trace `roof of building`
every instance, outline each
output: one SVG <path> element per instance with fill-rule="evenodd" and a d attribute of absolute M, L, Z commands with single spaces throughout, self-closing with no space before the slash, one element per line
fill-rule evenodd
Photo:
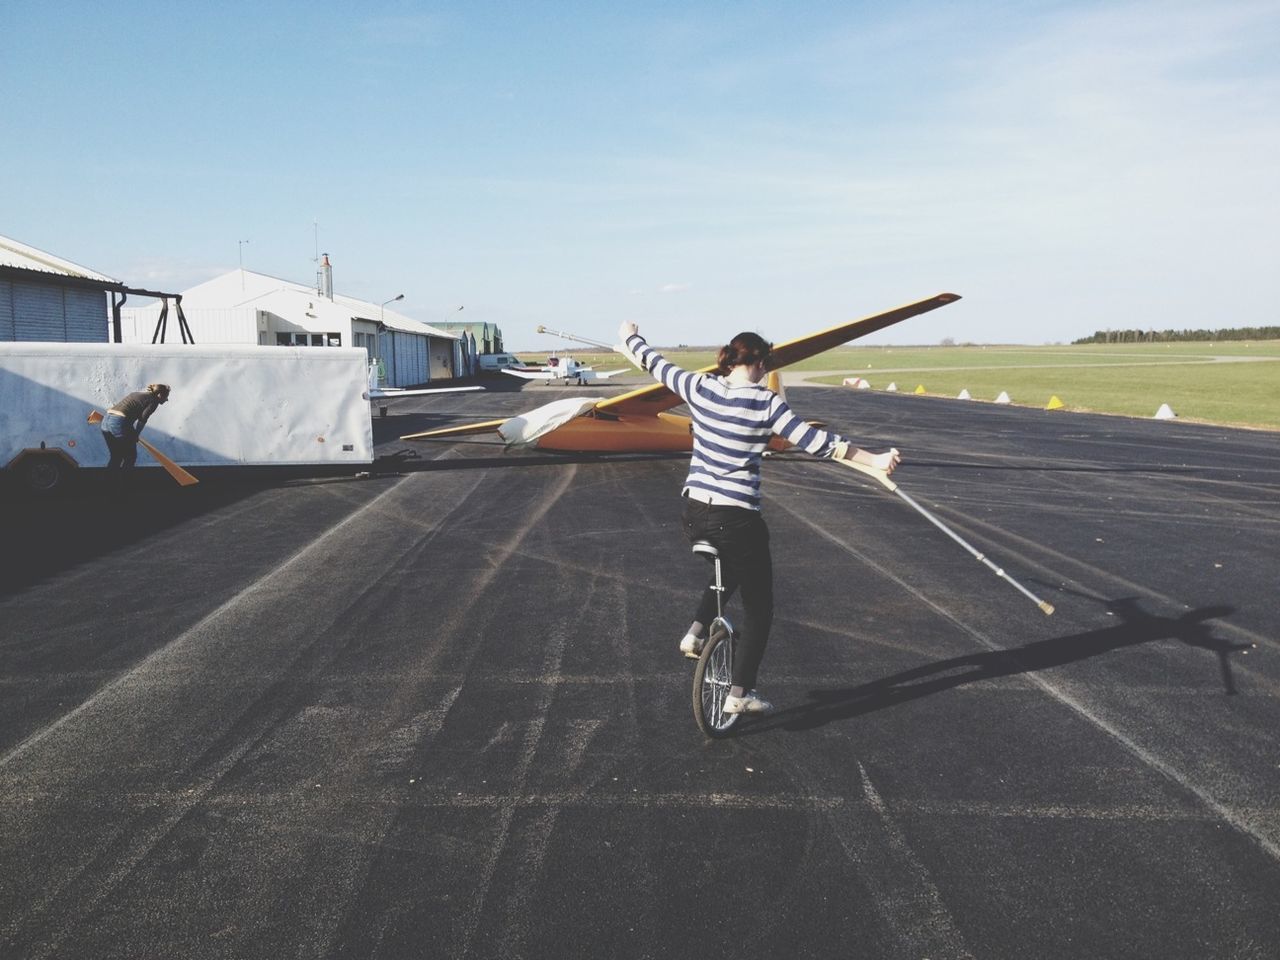
<path fill-rule="evenodd" d="M 118 285 L 120 281 L 4 236 L 0 236 L 0 266 L 66 277 Z"/>
<path fill-rule="evenodd" d="M 496 325 L 490 322 L 484 321 L 442 321 L 437 324 L 440 328 L 448 330 L 461 329 L 473 332 L 478 329 L 482 331 L 486 331 L 491 328 L 496 331 Z"/>
<path fill-rule="evenodd" d="M 381 324 L 390 329 L 458 341 L 458 335 L 408 317 L 377 304 L 337 294 L 330 299 L 322 295 L 313 287 L 246 270 L 234 270 L 189 289 L 183 293 L 184 308 L 253 306 L 285 317 L 290 310 L 300 310 L 312 318 L 328 317 L 339 322 L 360 319 Z"/>

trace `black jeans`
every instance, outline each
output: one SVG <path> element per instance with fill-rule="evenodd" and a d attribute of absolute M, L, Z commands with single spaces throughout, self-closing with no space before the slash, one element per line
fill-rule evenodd
<path fill-rule="evenodd" d="M 117 436 L 103 429 L 102 433 L 109 451 L 108 469 L 127 469 L 135 466 L 137 455 L 137 435 L 129 431 L 128 436 Z"/>
<path fill-rule="evenodd" d="M 715 546 L 720 554 L 725 601 L 740 587 L 744 614 L 733 670 L 732 684 L 749 690 L 755 687 L 758 669 L 763 657 L 773 618 L 773 581 L 768 529 L 760 512 L 738 507 L 707 504 L 685 497 L 682 519 L 684 532 L 690 543 L 703 539 Z M 717 614 L 713 570 L 708 586 L 704 589 L 694 619 L 708 627 Z"/>

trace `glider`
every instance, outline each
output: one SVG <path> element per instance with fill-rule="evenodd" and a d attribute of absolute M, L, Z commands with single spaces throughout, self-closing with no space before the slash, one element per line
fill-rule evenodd
<path fill-rule="evenodd" d="M 401 440 L 436 439 L 496 431 L 508 445 L 535 446 L 539 449 L 566 452 L 680 452 L 692 449 L 691 418 L 668 412 L 684 402 L 678 395 L 656 381 L 650 385 L 608 398 L 570 398 L 558 400 L 519 416 L 439 429 L 402 436 Z M 954 293 L 942 293 L 930 298 L 824 330 L 773 347 L 769 362 L 771 388 L 778 389 L 777 370 L 914 316 L 933 310 L 961 299 Z M 714 364 L 698 372 L 715 372 Z"/>

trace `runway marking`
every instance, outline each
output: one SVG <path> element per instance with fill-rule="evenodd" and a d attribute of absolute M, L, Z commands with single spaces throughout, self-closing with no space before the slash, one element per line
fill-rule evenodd
<path fill-rule="evenodd" d="M 1280 523 L 1280 516 L 1274 508 L 1275 485 L 1258 485 L 1258 499 L 1251 501 L 1226 497 L 1212 490 L 1187 491 L 1186 486 L 1220 484 L 1224 482 L 1190 478 L 1182 478 L 1160 484 L 1161 490 L 1152 490 L 1151 484 L 1170 480 L 1166 477 L 1131 474 L 1124 479 L 1145 479 L 1148 483 L 1146 498 L 1134 497 L 1126 493 L 1114 494 L 1099 489 L 1087 498 L 1081 498 L 1079 485 L 1064 477 L 1053 475 L 1045 478 L 1071 497 L 1070 502 L 1055 506 L 1031 499 L 1035 491 L 1026 490 L 1028 497 L 1019 499 L 1012 496 L 994 497 L 989 485 L 969 478 L 948 481 L 947 488 L 953 499 L 965 498 L 974 508 L 991 509 L 1035 507 L 1039 513 L 1103 520 L 1119 517 L 1130 519 L 1155 520 L 1190 525 L 1221 526 L 1223 517 L 1213 514 L 1188 515 L 1187 507 L 1231 507 L 1233 518 L 1245 523 L 1251 528 L 1266 529 Z M 1171 501 L 1177 508 L 1160 509 L 1150 504 Z M 1142 507 L 1126 507 L 1121 505 L 1131 501 L 1141 502 Z M 1103 484 L 1114 478 L 1102 477 L 1097 482 Z"/>
<path fill-rule="evenodd" d="M 972 958 L 940 892 L 893 818 L 886 803 L 875 788 L 863 765 L 860 761 L 857 765 L 866 801 L 878 822 L 874 830 L 861 829 L 867 825 L 835 819 L 837 836 L 849 859 L 864 868 L 859 873 L 881 911 L 881 916 L 891 926 L 899 956 L 907 957 L 950 958 Z"/>
<path fill-rule="evenodd" d="M 90 864 L 110 850 L 125 847 L 106 871 L 105 878 L 95 881 L 97 888 L 84 898 L 74 897 L 74 904 L 67 904 L 68 912 L 77 917 L 91 914 L 97 906 L 125 878 L 203 801 L 225 776 L 258 742 L 258 738 L 249 738 L 220 759 L 194 786 L 168 796 L 168 804 L 159 822 L 146 826 L 140 835 L 136 832 L 126 835 L 121 827 L 80 863 L 78 868 L 37 903 L 30 905 L 22 917 L 14 917 L 4 931 L 10 940 L 24 926 L 29 926 L 53 907 L 84 874 Z M 27 954 L 27 960 L 37 960 L 58 954 L 62 941 L 73 931 L 70 923 L 45 932 L 45 938 Z"/>
<path fill-rule="evenodd" d="M 436 735 L 442 727 L 461 689 L 462 678 L 459 677 L 446 695 L 443 704 L 415 716 L 407 723 L 393 731 L 385 745 L 373 752 L 377 769 L 386 772 L 398 771 L 405 767 L 421 743 Z M 387 677 L 388 682 L 394 678 Z"/>
<path fill-rule="evenodd" d="M 274 577 L 318 550 L 339 532 L 376 507 L 406 480 L 407 476 L 402 478 L 299 550 L 269 573 L 245 587 L 176 637 L 155 650 L 113 681 L 105 685 L 72 710 L 33 733 L 0 757 L 0 768 L 4 767 L 72 720 L 91 709 L 101 700 L 114 694 L 169 656 L 173 650 L 239 604 L 248 596 L 260 588 L 264 581 Z"/>
<path fill-rule="evenodd" d="M 624 687 L 639 685 L 666 686 L 672 682 L 673 671 L 602 674 L 563 674 L 554 677 L 522 672 L 482 674 L 449 671 L 432 674 L 432 679 L 443 684 L 464 684 L 490 683 L 499 686 Z M 1197 686 L 1165 686 L 1147 683 L 1135 684 L 1120 681 L 1113 683 L 1089 682 L 1090 689 L 1112 689 L 1137 694 L 1152 693 L 1191 698 L 1221 699 L 1223 695 L 1220 683 Z M 979 689 L 983 694 L 1024 692 L 1034 686 L 1030 680 L 1021 680 L 1017 673 L 1004 676 L 978 677 L 958 685 L 950 693 L 955 694 Z M 377 762 L 384 765 L 400 763 L 395 757 L 416 747 L 413 729 L 403 728 L 393 733 Z M 831 673 L 814 674 L 779 671 L 771 672 L 771 683 L 786 686 L 830 687 Z M 352 673 L 350 677 L 361 682 L 388 683 L 404 678 L 405 674 Z M 879 670 L 897 671 L 899 665 L 867 660 L 863 657 L 850 658 L 869 673 Z M 1245 690 L 1233 695 L 1233 699 L 1272 699 L 1272 694 L 1257 690 Z M 417 716 L 411 725 L 414 729 L 436 715 L 434 710 Z M 10 688 L 18 690 L 26 681 L 0 682 L 0 691 Z M 300 678 L 296 675 L 284 674 L 278 677 L 283 683 Z M 861 643 L 868 639 L 850 634 L 849 638 Z M 911 648 L 892 646 L 905 652 Z M 909 682 L 898 689 L 909 689 Z M 961 672 L 971 668 L 958 667 Z"/>
<path fill-rule="evenodd" d="M 477 890 L 463 920 L 463 928 L 456 957 L 469 956 L 483 913 L 484 905 L 489 896 L 497 866 L 509 841 L 515 807 L 503 807 L 500 812 L 497 836 L 490 849 L 488 858 L 479 866 Z M 521 750 L 516 760 L 512 778 L 513 790 L 520 790 L 528 780 L 530 771 L 544 732 L 550 707 L 558 687 L 554 682 L 543 686 L 536 709 L 531 716 Z M 558 482 L 527 516 L 524 526 L 511 541 L 501 560 L 492 567 L 493 575 L 522 541 L 541 521 L 568 488 L 577 472 L 576 464 L 571 466 L 559 476 Z M 549 678 L 558 677 L 568 639 L 569 624 L 564 624 L 560 630 L 552 632 L 548 640 L 542 675 Z M 538 873 L 546 849 L 544 844 L 535 846 L 528 869 Z M 505 939 L 511 936 L 510 926 L 505 922 L 501 934 Z"/>
<path fill-rule="evenodd" d="M 1030 540 L 1022 536 L 973 517 L 963 517 L 964 521 L 1003 538 L 1020 544 L 1024 549 L 1028 548 L 1050 556 L 1060 563 L 1084 569 L 1099 579 L 1121 585 L 1127 591 L 1144 595 L 1184 610 L 1191 610 L 1190 606 L 1165 594 L 1055 550 L 1041 542 Z M 1260 646 L 1280 649 L 1280 643 L 1270 637 L 1225 621 L 1215 624 L 1218 628 L 1236 635 Z M 1029 565 L 1038 567 L 1044 574 L 1051 577 L 1057 575 L 1055 571 L 1023 554 L 1013 553 L 1017 558 Z M 946 507 L 939 507 L 937 512 L 950 514 Z"/>
<path fill-rule="evenodd" d="M 127 835 L 121 826 L 84 847 L 83 853 L 62 878 L 54 881 L 48 890 L 28 904 L 23 917 L 14 917 L 5 930 L 10 939 L 21 929 L 47 913 L 61 899 L 65 899 L 92 863 L 118 848 L 104 877 L 93 880 L 95 888 L 77 899 L 78 916 L 87 913 L 131 873 L 214 788 L 266 734 L 265 728 L 256 736 L 247 736 L 202 771 L 203 759 L 192 766 L 199 775 L 193 787 L 179 794 L 176 803 L 157 823 L 145 825 L 142 830 Z M 109 716 L 146 696 L 152 676 L 164 677 L 171 674 L 165 665 L 171 659 L 184 656 L 216 620 L 234 609 L 262 586 L 325 547 L 331 539 L 372 510 L 380 508 L 381 502 L 403 484 L 407 478 L 402 478 L 303 547 L 278 566 L 249 585 L 66 714 L 31 735 L 0 758 L 0 769 L 7 767 L 60 730 L 99 707 Z M 70 923 L 49 934 L 34 957 L 48 956 L 73 929 Z"/>
<path fill-rule="evenodd" d="M 1023 675 L 1042 690 L 1115 740 L 1143 763 L 1193 795 L 1224 822 L 1255 841 L 1272 859 L 1280 861 L 1280 843 L 1259 830 L 1243 814 L 1219 801 L 1205 788 L 1200 787 L 1171 763 L 1164 761 L 1113 724 L 1099 716 L 1084 703 L 1038 673 L 1033 672 Z M 980 631 L 970 626 L 918 590 L 878 564 L 871 558 L 826 529 L 787 507 L 783 502 L 777 500 L 777 505 L 803 524 L 824 538 L 841 547 L 878 573 L 896 583 L 922 603 L 966 633 L 991 652 L 1004 652 L 1008 649 L 996 643 Z"/>
<path fill-rule="evenodd" d="M 388 761 L 402 757 L 406 760 L 419 745 L 430 741 L 439 735 L 462 689 L 461 682 L 451 686 L 438 706 L 417 716 L 407 725 L 396 730 L 389 745 Z M 317 955 L 328 956 L 334 952 L 334 942 L 346 909 L 316 909 L 304 910 L 310 935 L 302 941 L 318 944 Z M 399 805 L 389 804 L 377 816 L 370 818 L 363 831 L 353 831 L 352 841 L 357 850 L 366 851 L 384 847 L 388 824 L 402 812 Z M 326 893 L 333 893 L 332 888 L 343 887 L 332 900 L 345 906 L 351 903 L 359 885 L 367 881 L 374 864 L 373 857 L 365 857 L 362 871 L 358 867 L 334 880 Z M 384 926 L 378 930 L 377 942 L 385 933 L 385 922 L 390 918 L 384 915 Z M 386 801 L 386 790 L 378 792 L 379 799 Z"/>
<path fill-rule="evenodd" d="M 918 814 L 936 817 L 959 817 L 983 819 L 1021 819 L 1037 821 L 1071 820 L 1088 821 L 1117 821 L 1218 824 L 1219 819 L 1213 812 L 1200 809 L 1162 807 L 1150 804 L 1082 805 L 1027 803 L 1012 801 L 952 801 L 906 800 L 895 802 L 898 808 Z M 1251 813 L 1264 813 L 1266 808 L 1256 808 Z"/>
<path fill-rule="evenodd" d="M 509 841 L 516 805 L 504 805 L 499 808 L 499 819 L 497 836 L 490 848 L 488 858 L 479 866 L 477 890 L 469 906 L 457 956 L 463 958 L 468 956 L 488 899 L 497 867 Z M 544 732 L 556 685 L 550 684 L 545 687 L 536 709 L 528 722 L 522 748 L 516 760 L 512 781 L 513 790 L 520 791 L 528 780 L 532 764 Z M 568 637 L 562 632 L 557 632 L 549 641 L 546 662 L 551 672 L 555 672 L 562 660 Z M 539 872 L 546 848 L 545 844 L 534 847 L 533 862 L 526 867 L 534 873 Z M 510 936 L 509 922 L 504 922 L 501 932 L 504 939 Z M 549 835 L 551 825 L 547 825 L 543 837 Z M 509 921 L 511 910 L 504 911 Z"/>
<path fill-rule="evenodd" d="M 501 942 L 497 953 L 502 956 L 521 956 L 525 954 L 524 941 L 531 925 L 529 905 L 532 894 L 540 888 L 541 875 L 554 831 L 565 805 L 551 802 L 536 819 L 524 837 L 524 854 L 517 867 L 520 879 L 509 886 L 505 900 L 495 908 L 498 918 L 494 936 Z M 523 787 L 527 782 L 534 758 L 541 746 L 547 714 L 559 688 L 560 668 L 576 618 L 570 615 L 563 618 L 552 633 L 553 640 L 538 677 L 548 683 L 536 709 L 537 721 L 531 725 L 531 736 L 526 738 L 526 751 L 521 757 L 514 786 Z M 572 771 L 578 768 L 590 743 L 606 721 L 596 719 L 570 721 L 564 769 Z M 492 868 L 506 853 L 515 812 L 524 805 L 498 805 L 502 820 L 500 837 L 493 850 Z M 487 875 L 477 902 L 482 905 L 488 897 L 493 870 Z M 589 592 L 581 601 L 584 606 L 592 602 L 596 580 L 588 582 Z M 470 950 L 475 932 L 472 928 L 464 940 L 463 957 Z M 561 745 L 552 743 L 553 750 Z"/>
<path fill-rule="evenodd" d="M 558 476 L 554 487 L 542 492 L 540 500 L 521 516 L 522 523 L 501 543 L 487 545 L 486 563 L 467 592 L 470 599 L 458 610 L 450 613 L 440 628 L 441 635 L 456 636 L 465 626 L 470 612 L 509 560 L 520 553 L 520 546 L 541 523 L 545 516 L 569 487 L 577 471 L 577 465 L 572 464 Z M 459 957 L 465 956 L 482 916 L 483 901 L 507 836 L 514 811 L 507 811 L 502 814 L 499 838 L 486 865 L 480 892 L 464 919 L 464 949 L 453 954 Z M 388 932 L 404 913 L 406 906 L 395 902 L 372 921 L 371 945 L 361 947 L 374 954 Z M 464 670 L 446 674 L 429 669 L 432 680 L 448 679 L 457 685 L 457 693 L 476 678 L 468 668 L 474 663 L 480 648 L 478 644 L 468 644 Z M 516 767 L 517 783 L 524 783 L 531 762 L 530 739 L 528 733 Z M 368 849 L 384 846 L 388 825 L 401 808 L 394 804 L 382 822 L 376 843 L 366 843 Z M 543 703 L 549 704 L 554 695 L 557 684 L 547 683 L 542 694 Z M 330 952 L 337 923 L 335 918 L 335 928 L 322 941 L 326 952 Z M 540 735 L 546 712 L 545 707 L 538 721 Z M 407 672 L 401 671 L 392 676 L 401 680 Z M 431 663 L 440 656 L 438 651 L 428 658 Z M 433 739 L 439 732 L 438 726 L 429 732 Z M 486 749 L 495 745 L 495 738 L 490 738 Z M 411 673 L 416 676 L 424 673 L 416 667 Z M 506 735 L 501 728 L 495 737 Z M 372 870 L 372 861 L 366 866 Z"/>
<path fill-rule="evenodd" d="M 516 740 L 521 724 L 507 720 L 503 720 L 486 743 L 478 750 L 481 754 L 486 753 L 499 745 L 510 743 Z"/>
<path fill-rule="evenodd" d="M 569 725 L 570 729 L 570 735 L 565 746 L 565 757 L 563 769 L 567 771 L 574 772 L 580 768 L 590 745 L 599 731 L 605 724 L 604 720 L 596 719 L 572 720 Z"/>
<path fill-rule="evenodd" d="M 404 476 L 166 644 L 67 714 L 24 741 L 0 759 L 1 770 L 68 724 L 93 710 L 84 728 L 102 729 L 105 722 L 92 720 L 98 714 L 113 718 L 126 709 L 135 715 L 149 709 L 152 715 L 166 705 L 156 695 L 172 698 L 200 680 L 189 676 L 199 665 L 191 666 L 182 658 L 209 657 L 211 647 L 234 646 L 261 612 L 262 604 L 255 607 L 253 593 L 261 590 L 268 608 L 275 593 L 288 593 L 288 581 L 295 567 L 332 567 L 325 556 L 334 538 L 371 512 L 384 509 L 384 500 L 413 477 Z M 180 823 L 269 731 L 268 722 L 278 718 L 270 710 L 257 735 L 245 737 L 210 763 L 206 758 L 224 749 L 225 729 L 191 765 L 197 787 L 182 794 L 175 810 L 166 812 L 161 823 L 145 826 L 128 835 L 123 826 L 84 843 L 77 857 L 42 895 L 32 894 L 25 915 L 9 924 L 6 933 L 12 938 L 14 932 L 48 914 L 59 901 L 68 899 L 93 863 L 111 856 L 105 878 L 89 878 L 94 887 L 85 895 L 74 895 L 78 909 L 64 914 L 82 916 L 111 891 Z M 245 676 L 263 689 L 280 679 L 282 670 Z M 90 775 L 89 768 L 51 768 L 52 775 L 68 779 Z M 41 946 L 45 951 L 52 949 L 75 929 L 69 922 Z M 281 649 L 295 637 L 286 630 L 280 636 L 272 635 L 270 641 Z M 351 602 L 336 592 L 326 595 L 334 605 Z M 224 616 L 234 624 L 229 630 L 214 620 Z M 332 914 L 317 910 L 310 915 L 322 919 Z M 162 683 L 170 677 L 180 678 L 178 683 Z M 182 664 L 176 669 L 168 667 L 174 661 Z M 406 526 L 422 527 L 421 521 Z"/>
<path fill-rule="evenodd" d="M 589 793 L 578 790 L 511 793 L 459 793 L 398 786 L 389 791 L 349 792 L 343 796 L 365 806 L 383 804 L 390 815 L 409 809 L 497 810 L 506 807 L 530 810 L 542 808 L 596 811 L 657 809 L 687 811 L 837 811 L 863 803 L 862 798 L 806 793 L 745 794 L 716 791 Z M 1060 804 L 1033 802 L 932 799 L 895 799 L 894 809 L 933 818 L 1020 819 L 1035 821 L 1067 820 L 1219 824 L 1220 817 L 1200 807 L 1141 803 L 1091 804 Z M 298 792 L 292 790 L 272 793 L 225 793 L 205 804 L 210 811 L 225 807 L 241 813 L 247 809 L 297 807 Z M 175 791 L 132 791 L 110 795 L 115 799 L 136 804 L 166 804 L 186 801 L 190 790 Z M 0 808 L 45 803 L 61 795 L 35 789 L 1 799 Z M 362 831 L 348 838 L 359 845 L 416 851 L 420 848 L 398 848 L 382 841 L 370 842 L 370 831 Z M 1239 808 L 1252 817 L 1275 816 L 1276 808 L 1262 804 Z M 306 835 L 333 836 L 329 833 L 298 831 Z"/>

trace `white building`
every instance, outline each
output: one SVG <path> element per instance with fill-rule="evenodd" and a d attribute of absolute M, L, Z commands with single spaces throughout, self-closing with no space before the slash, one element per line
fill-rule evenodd
<path fill-rule="evenodd" d="M 370 356 L 379 360 L 386 386 L 407 387 L 452 377 L 468 370 L 469 358 L 462 337 L 411 319 L 382 305 L 333 294 L 330 266 L 326 255 L 317 286 L 303 285 L 246 270 L 235 270 L 182 292 L 181 306 L 194 341 L 200 344 L 231 344 L 338 346 L 364 347 Z M 125 342 L 150 342 L 156 333 L 161 307 L 155 306 L 122 311 L 122 334 Z"/>

